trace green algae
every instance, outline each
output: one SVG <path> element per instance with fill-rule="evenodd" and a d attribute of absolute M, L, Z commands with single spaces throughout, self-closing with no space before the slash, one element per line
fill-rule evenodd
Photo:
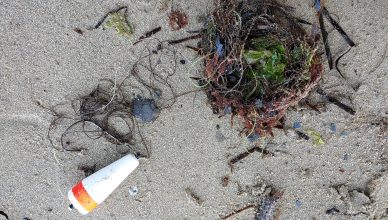
<path fill-rule="evenodd" d="M 133 35 L 134 29 L 132 26 L 127 20 L 125 16 L 125 14 L 119 12 L 115 12 L 110 14 L 109 13 L 108 19 L 105 24 L 104 26 L 107 28 L 112 28 L 116 30 L 116 31 L 119 35 L 127 37 L 131 39 Z"/>

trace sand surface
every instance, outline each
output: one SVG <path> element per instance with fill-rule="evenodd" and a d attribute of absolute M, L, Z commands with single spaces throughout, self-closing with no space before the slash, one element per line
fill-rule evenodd
<path fill-rule="evenodd" d="M 300 140 L 293 131 L 276 131 L 274 139 L 260 140 L 266 149 L 273 152 L 273 156 L 264 156 L 256 151 L 230 169 L 227 163 L 230 159 L 252 147 L 252 143 L 240 136 L 238 126 L 230 128 L 230 116 L 219 118 L 213 114 L 203 93 L 191 94 L 182 97 L 169 109 L 163 110 L 156 122 L 140 127 L 152 151 L 151 159 L 141 159 L 140 165 L 104 203 L 88 216 L 82 217 L 75 211 L 69 212 L 66 192 L 85 175 L 78 167 L 96 165 L 98 170 L 123 156 L 114 145 L 104 139 L 92 140 L 81 134 L 72 138 L 77 145 L 87 149 L 80 152 L 58 151 L 58 144 L 51 145 L 46 134 L 53 118 L 50 112 L 37 105 L 53 106 L 90 93 L 102 78 L 122 80 L 144 49 L 145 42 L 134 46 L 125 37 L 119 36 L 112 30 L 90 29 L 105 13 L 120 6 L 129 6 L 129 19 L 135 26 L 135 38 L 160 25 L 163 31 L 154 36 L 162 40 L 180 38 L 188 35 L 186 31 L 201 28 L 201 18 L 211 11 L 209 0 L 189 1 L 175 1 L 174 6 L 189 15 L 189 26 L 175 33 L 168 27 L 167 16 L 170 9 L 161 10 L 164 1 L 152 0 L 113 1 L 12 0 L 0 2 L 0 210 L 14 219 L 217 219 L 249 204 L 258 203 L 266 188 L 282 191 L 283 195 L 277 204 L 280 219 L 388 219 L 388 134 L 378 122 L 387 115 L 388 79 L 387 75 L 388 61 L 384 58 L 388 42 L 388 4 L 386 0 L 364 1 L 358 0 L 326 1 L 327 7 L 358 45 L 338 65 L 349 79 L 345 82 L 335 70 L 328 70 L 327 65 L 322 87 L 356 109 L 356 115 L 352 116 L 330 103 L 321 115 L 312 110 L 290 111 L 286 123 L 290 128 L 295 121 L 301 121 L 302 129 L 313 128 L 322 134 L 326 143 L 320 147 L 313 146 L 312 141 Z M 183 46 L 196 44 L 195 40 L 178 46 L 178 60 L 187 59 L 186 65 L 178 65 L 175 76 L 177 91 L 182 92 L 195 89 L 188 76 L 188 68 L 198 57 Z M 316 22 L 311 2 L 302 0 L 287 0 L 287 4 L 296 7 L 296 14 L 310 21 Z M 348 46 L 328 24 L 333 54 L 338 57 Z M 234 215 L 234 219 L 254 219 L 254 208 Z M 140 191 L 132 197 L 128 192 L 130 186 L 136 186 Z M 222 179 L 226 175 L 229 179 L 227 186 L 223 186 Z M 330 123 L 336 123 L 336 132 L 330 131 Z M 73 28 L 81 28 L 83 35 L 75 32 Z M 325 213 L 332 208 L 339 209 L 331 214 Z M 193 65 L 194 69 L 200 71 L 201 65 Z M 195 194 L 201 201 L 196 201 L 190 194 Z M 349 86 L 357 87 L 356 92 Z"/>

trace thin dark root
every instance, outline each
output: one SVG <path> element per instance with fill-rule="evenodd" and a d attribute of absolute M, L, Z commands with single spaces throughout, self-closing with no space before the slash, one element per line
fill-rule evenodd
<path fill-rule="evenodd" d="M 254 208 L 257 208 L 256 205 L 252 204 L 251 204 L 244 206 L 244 207 L 234 211 L 231 213 L 227 215 L 220 218 L 220 219 L 225 220 L 230 218 L 246 210 Z"/>
<path fill-rule="evenodd" d="M 347 51 L 346 51 L 342 54 L 336 59 L 335 64 L 336 69 L 343 79 L 345 79 L 347 78 L 343 75 L 338 66 L 340 59 L 342 59 L 343 55 L 344 57 L 349 51 L 350 53 L 351 47 L 349 47 Z"/>
<path fill-rule="evenodd" d="M 99 20 L 99 21 L 94 27 L 94 29 L 98 29 L 104 22 L 110 14 L 118 12 L 124 9 L 126 10 L 124 12 L 126 16 L 126 20 L 128 16 L 127 17 L 128 8 L 127 6 L 123 6 L 121 7 L 120 7 L 117 9 L 111 11 L 105 14 L 103 18 Z M 128 20 L 127 22 L 129 23 Z"/>

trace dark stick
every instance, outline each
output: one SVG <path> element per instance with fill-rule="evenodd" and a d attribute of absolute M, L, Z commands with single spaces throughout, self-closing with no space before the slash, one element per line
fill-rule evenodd
<path fill-rule="evenodd" d="M 355 115 L 355 110 L 354 110 L 350 107 L 342 103 L 337 99 L 333 97 L 329 96 L 326 96 L 329 102 L 333 103 L 334 104 L 345 111 L 351 114 L 351 115 Z"/>
<path fill-rule="evenodd" d="M 7 214 L 5 212 L 1 211 L 0 210 L 0 215 L 4 216 L 6 220 L 7 219 L 8 220 L 9 218 Z"/>
<path fill-rule="evenodd" d="M 328 34 L 325 28 L 325 27 L 322 14 L 320 13 L 318 14 L 319 18 L 319 25 L 320 23 L 321 32 L 325 48 L 326 56 L 328 60 L 330 70 L 333 69 L 333 60 L 332 55 L 329 44 L 328 43 Z"/>
<path fill-rule="evenodd" d="M 172 45 L 174 44 L 177 44 L 187 41 L 195 39 L 198 39 L 202 37 L 202 34 L 199 34 L 191 36 L 176 40 L 171 40 L 167 42 Z"/>
<path fill-rule="evenodd" d="M 148 32 L 147 32 L 139 38 L 139 40 L 132 45 L 135 45 L 145 39 L 148 38 L 157 33 L 160 31 L 161 31 L 161 27 L 160 26 L 156 28 L 155 28 Z"/>
<path fill-rule="evenodd" d="M 341 35 L 350 47 L 356 46 L 355 45 L 355 44 L 350 38 L 348 35 L 342 28 L 333 18 L 325 7 L 323 7 L 322 12 L 329 21 L 333 26 Z"/>
<path fill-rule="evenodd" d="M 327 95 L 327 93 L 320 88 L 318 88 L 317 91 L 319 94 L 327 98 L 327 100 L 340 108 L 349 113 L 352 115 L 355 115 L 355 110 L 354 110 L 350 107 L 342 103 L 337 99 L 334 97 Z"/>
<path fill-rule="evenodd" d="M 228 216 L 221 217 L 222 220 L 225 220 L 233 216 L 246 210 L 251 208 L 255 208 L 257 206 L 250 204 L 252 205 L 248 205 L 240 209 L 233 212 L 233 213 L 226 215 Z"/>
<path fill-rule="evenodd" d="M 199 34 L 191 36 L 176 40 L 170 40 L 166 42 L 171 45 L 172 45 L 181 43 L 187 41 L 195 39 L 198 39 L 202 37 L 202 34 Z M 157 47 L 156 51 L 157 49 L 158 51 L 162 49 L 162 44 L 160 43 Z"/>
<path fill-rule="evenodd" d="M 96 29 L 100 27 L 106 19 L 111 13 L 115 13 L 121 11 L 123 9 L 125 9 L 125 13 L 127 13 L 128 7 L 126 6 L 122 6 L 124 7 L 121 7 L 115 10 L 113 10 L 105 14 L 105 16 L 96 24 L 94 28 Z"/>
<path fill-rule="evenodd" d="M 302 24 L 312 25 L 312 23 L 308 21 L 298 18 L 295 18 L 296 21 Z"/>
<path fill-rule="evenodd" d="M 306 139 L 304 140 L 309 140 L 310 139 L 309 136 L 308 136 L 304 133 L 300 131 L 296 130 L 295 129 L 296 134 L 301 138 Z"/>
<path fill-rule="evenodd" d="M 260 147 L 261 146 L 255 146 L 238 155 L 230 160 L 229 164 L 232 165 L 240 161 L 245 158 L 251 154 L 255 152 L 263 152 L 263 154 L 270 155 L 272 155 L 273 154 L 269 151 Z"/>

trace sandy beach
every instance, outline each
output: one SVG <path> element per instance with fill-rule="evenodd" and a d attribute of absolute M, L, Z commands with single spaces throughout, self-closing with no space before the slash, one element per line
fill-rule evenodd
<path fill-rule="evenodd" d="M 54 114 L 45 108 L 61 104 L 70 105 L 70 101 L 91 93 L 101 79 L 123 80 L 144 51 L 153 45 L 149 39 L 133 46 L 133 42 L 146 32 L 159 26 L 163 29 L 152 37 L 159 40 L 179 39 L 191 35 L 186 31 L 197 30 L 203 26 L 203 20 L 212 10 L 212 1 L 174 1 L 173 6 L 167 0 L 93 1 L 66 1 L 16 0 L 0 2 L 0 211 L 12 219 L 119 219 L 219 219 L 250 204 L 258 204 L 269 189 L 284 192 L 277 204 L 278 219 L 388 219 L 388 135 L 387 131 L 388 97 L 388 61 L 385 57 L 388 46 L 388 3 L 384 0 L 368 1 L 350 0 L 340 1 L 326 0 L 326 7 L 357 44 L 340 62 L 338 66 L 348 79 L 344 80 L 335 69 L 329 70 L 327 63 L 321 87 L 355 109 L 355 115 L 351 115 L 331 103 L 320 113 L 310 109 L 291 110 L 287 113 L 286 130 L 275 130 L 275 138 L 261 138 L 259 142 L 270 154 L 256 151 L 231 167 L 227 164 L 232 158 L 254 146 L 240 131 L 237 118 L 232 128 L 229 114 L 220 118 L 214 115 L 204 92 L 190 93 L 180 97 L 170 108 L 162 110 L 158 118 L 153 123 L 140 124 L 140 129 L 151 151 L 150 159 L 142 158 L 139 166 L 113 193 L 105 202 L 86 217 L 68 209 L 67 191 L 76 183 L 86 177 L 80 166 L 101 168 L 124 156 L 125 152 L 104 138 L 93 140 L 81 133 L 71 137 L 71 144 L 84 150 L 73 152 L 61 149 L 58 135 L 69 124 L 59 123 L 53 135 L 54 144 L 46 137 Z M 167 70 L 174 70 L 173 85 L 178 94 L 197 89 L 189 76 L 202 73 L 203 68 L 196 53 L 184 46 L 196 46 L 198 39 L 174 46 L 177 61 L 185 60 L 184 64 L 178 63 L 176 67 L 167 58 L 161 61 Z M 108 12 L 121 6 L 128 6 L 128 19 L 135 29 L 132 42 L 111 29 L 93 29 L 94 25 Z M 295 15 L 311 22 L 317 22 L 312 1 L 288 0 L 283 2 L 295 8 Z M 172 7 L 188 14 L 189 25 L 178 31 L 172 31 L 168 23 L 168 15 Z M 295 122 L 300 122 L 300 130 L 313 129 L 321 134 L 325 144 L 314 147 L 312 140 L 300 139 L 291 128 Z M 347 44 L 327 21 L 332 54 L 337 57 L 347 50 Z M 249 208 L 227 219 L 254 219 L 256 208 Z M 135 185 L 138 189 L 137 195 L 130 195 L 128 190 Z M 0 215 L 0 220 L 7 219 L 4 215 Z"/>

